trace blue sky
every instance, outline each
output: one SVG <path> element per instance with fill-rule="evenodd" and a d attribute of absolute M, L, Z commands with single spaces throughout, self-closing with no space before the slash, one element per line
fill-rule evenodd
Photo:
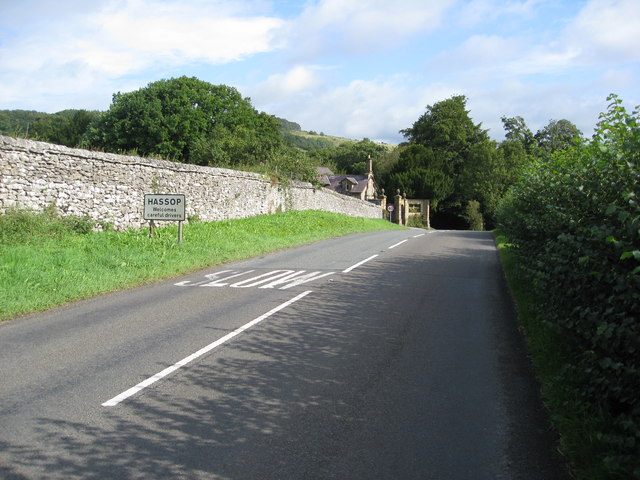
<path fill-rule="evenodd" d="M 108 110 L 113 93 L 136 90 L 153 81 L 185 75 L 237 88 L 259 110 L 299 123 L 303 129 L 356 139 L 368 138 L 395 144 L 403 140 L 398 131 L 411 126 L 428 106 L 457 94 L 466 94 L 471 117 L 499 141 L 503 136 L 501 116 L 522 116 L 534 132 L 553 119 L 570 119 L 589 137 L 610 92 L 620 95 L 629 110 L 640 103 L 640 0 L 317 0 L 91 0 L 0 0 L 0 109 L 21 109 L 54 112 L 69 108 Z"/>

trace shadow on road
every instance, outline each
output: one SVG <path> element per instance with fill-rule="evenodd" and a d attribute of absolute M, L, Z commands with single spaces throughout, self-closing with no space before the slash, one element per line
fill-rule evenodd
<path fill-rule="evenodd" d="M 115 408 L 98 408 L 94 417 L 78 421 L 41 416 L 38 437 L 48 448 L 47 454 L 17 445 L 0 444 L 17 463 L 0 468 L 1 478 L 22 478 L 15 473 L 25 467 L 48 473 L 41 478 L 124 479 L 196 478 L 245 479 L 383 478 L 428 479 L 565 478 L 552 454 L 554 438 L 548 429 L 504 285 L 490 234 L 458 232 L 433 234 L 423 250 L 386 256 L 347 275 L 340 275 L 314 288 L 312 294 L 212 353 Z"/>

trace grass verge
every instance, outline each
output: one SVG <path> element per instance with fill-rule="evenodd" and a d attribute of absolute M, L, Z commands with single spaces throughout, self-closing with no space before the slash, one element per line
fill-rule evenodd
<path fill-rule="evenodd" d="M 0 217 L 0 321 L 24 314 L 43 310 L 72 301 L 168 278 L 199 269 L 324 239 L 355 233 L 387 229 L 402 228 L 383 220 L 358 218 L 318 211 L 295 211 L 236 220 L 206 223 L 192 223 L 184 226 L 184 241 L 178 245 L 176 224 L 157 229 L 155 238 L 151 239 L 147 230 L 112 231 L 94 232 L 87 228 L 88 219 L 58 217 L 51 211 L 38 214 L 25 211 L 14 211 Z"/>
<path fill-rule="evenodd" d="M 538 306 L 531 282 L 519 263 L 517 254 L 504 236 L 494 231 L 497 246 L 507 281 L 516 304 L 520 324 L 524 331 L 532 363 L 541 386 L 542 398 L 553 426 L 560 436 L 559 450 L 565 457 L 574 477 L 579 480 L 631 479 L 629 472 L 620 471 L 620 466 L 609 464 L 606 459 L 609 454 L 614 454 L 602 435 L 610 421 L 604 412 L 593 406 L 587 405 L 581 400 L 579 379 L 567 378 L 565 370 L 574 353 L 565 339 L 548 323 L 540 321 L 537 313 Z"/>

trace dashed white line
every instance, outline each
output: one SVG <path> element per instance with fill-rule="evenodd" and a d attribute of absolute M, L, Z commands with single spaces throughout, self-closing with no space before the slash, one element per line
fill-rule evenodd
<path fill-rule="evenodd" d="M 122 393 L 103 403 L 102 406 L 107 407 L 116 406 L 124 400 L 132 396 L 201 356 L 221 345 L 248 329 L 254 326 L 281 310 L 289 306 L 312 292 L 306 291 L 260 316 L 219 339 L 213 342 L 194 353 L 171 366 L 150 377 Z"/>
<path fill-rule="evenodd" d="M 404 240 L 399 242 L 389 247 L 388 248 L 388 249 L 392 249 L 408 241 L 407 239 Z"/>
<path fill-rule="evenodd" d="M 348 273 L 362 265 L 367 262 L 377 257 L 378 255 L 376 254 L 371 256 L 366 259 L 359 262 L 344 270 L 343 269 L 343 273 Z"/>
<path fill-rule="evenodd" d="M 426 233 L 421 233 L 423 234 L 419 234 L 412 237 L 413 238 L 418 238 L 426 235 Z"/>

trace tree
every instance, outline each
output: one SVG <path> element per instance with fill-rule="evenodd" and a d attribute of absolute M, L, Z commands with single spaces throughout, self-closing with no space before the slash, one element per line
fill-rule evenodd
<path fill-rule="evenodd" d="M 442 171 L 442 161 L 433 150 L 422 145 L 409 145 L 400 150 L 398 159 L 391 169 L 388 175 L 384 178 L 382 183 L 389 192 L 393 192 L 399 189 L 409 197 L 416 198 L 430 199 L 432 208 L 436 209 L 440 201 L 446 199 L 453 191 L 453 179 Z"/>
<path fill-rule="evenodd" d="M 511 117 L 502 116 L 501 118 L 506 134 L 505 136 L 508 141 L 512 141 L 519 142 L 528 154 L 532 153 L 537 144 L 537 140 L 532 132 L 526 124 L 525 120 L 521 116 Z"/>
<path fill-rule="evenodd" d="M 125 151 L 134 150 L 141 155 L 156 154 L 171 159 L 203 164 L 216 164 L 222 158 L 225 164 L 242 162 L 257 163 L 264 160 L 282 145 L 280 126 L 274 117 L 255 111 L 248 98 L 243 98 L 235 88 L 223 85 L 214 85 L 197 79 L 184 77 L 152 82 L 146 87 L 133 92 L 114 94 L 112 105 L 94 124 L 87 138 L 90 145 L 113 151 Z M 233 147 L 226 157 L 219 152 L 230 148 L 232 143 Z M 228 161 L 233 155 L 233 162 Z"/>
<path fill-rule="evenodd" d="M 383 155 L 386 151 L 385 147 L 366 138 L 358 142 L 343 142 L 330 153 L 331 161 L 337 170 L 345 173 L 360 174 L 364 174 L 368 173 L 369 164 L 368 161 L 369 156 L 374 160 Z"/>
<path fill-rule="evenodd" d="M 465 213 L 464 208 L 469 200 L 481 201 L 478 195 L 474 198 L 471 194 L 477 195 L 483 189 L 475 187 L 470 188 L 468 179 L 471 178 L 471 172 L 477 171 L 477 166 L 490 163 L 490 157 L 495 146 L 489 139 L 487 131 L 481 128 L 481 124 L 475 124 L 466 109 L 466 96 L 458 95 L 427 107 L 427 111 L 409 128 L 401 131 L 409 141 L 409 147 L 403 159 L 402 153 L 397 168 L 410 167 L 411 156 L 424 156 L 425 168 L 438 174 L 431 173 L 428 178 L 435 182 L 444 177 L 446 181 L 442 180 L 440 189 L 433 190 L 433 194 L 445 195 L 439 199 L 441 203 L 438 214 L 434 217 L 434 223 L 437 223 L 438 215 L 451 219 L 453 224 L 464 223 Z M 422 152 L 416 146 L 426 148 Z M 395 180 L 399 181 L 403 177 L 397 176 Z M 482 154 L 488 158 L 482 159 Z M 394 179 L 392 174 L 390 181 Z"/>
<path fill-rule="evenodd" d="M 33 124 L 37 120 L 48 115 L 44 113 L 34 111 L 16 110 L 0 110 L 0 134 L 10 136 L 28 138 Z"/>
<path fill-rule="evenodd" d="M 99 116 L 99 112 L 95 111 L 79 110 L 65 110 L 52 115 L 47 115 L 40 118 L 33 123 L 32 128 L 31 135 L 40 140 L 61 145 L 65 145 L 71 147 L 76 147 L 81 145 L 84 137 L 89 128 L 91 123 Z"/>
<path fill-rule="evenodd" d="M 283 132 L 294 131 L 301 131 L 301 127 L 298 123 L 287 120 L 282 118 L 276 117 L 276 118 L 280 125 L 281 129 Z"/>
<path fill-rule="evenodd" d="M 549 124 L 536 132 L 535 138 L 539 147 L 545 152 L 549 154 L 569 148 L 580 143 L 582 136 L 582 132 L 572 123 L 565 119 L 560 120 L 550 120 Z"/>
<path fill-rule="evenodd" d="M 479 202 L 479 210 L 484 217 L 484 223 L 489 228 L 493 228 L 499 201 L 507 192 L 509 187 L 516 182 L 520 173 L 529 160 L 521 143 L 516 140 L 506 140 L 499 144 L 492 142 L 483 142 L 472 147 L 466 164 L 458 180 L 462 204 L 468 206 L 475 201 Z"/>
<path fill-rule="evenodd" d="M 440 201 L 448 197 L 453 191 L 453 180 L 438 170 L 431 170 L 423 168 L 418 168 L 408 171 L 403 171 L 391 174 L 389 182 L 394 185 L 410 198 L 430 199 L 432 208 L 436 209 Z"/>
<path fill-rule="evenodd" d="M 427 111 L 409 128 L 401 131 L 411 144 L 418 144 L 430 148 L 439 155 L 444 163 L 443 171 L 447 174 L 455 176 L 459 174 L 468 154 L 470 146 L 477 143 L 490 140 L 486 130 L 482 129 L 480 124 L 474 124 L 466 108 L 466 97 L 461 94 L 427 107 Z"/>

